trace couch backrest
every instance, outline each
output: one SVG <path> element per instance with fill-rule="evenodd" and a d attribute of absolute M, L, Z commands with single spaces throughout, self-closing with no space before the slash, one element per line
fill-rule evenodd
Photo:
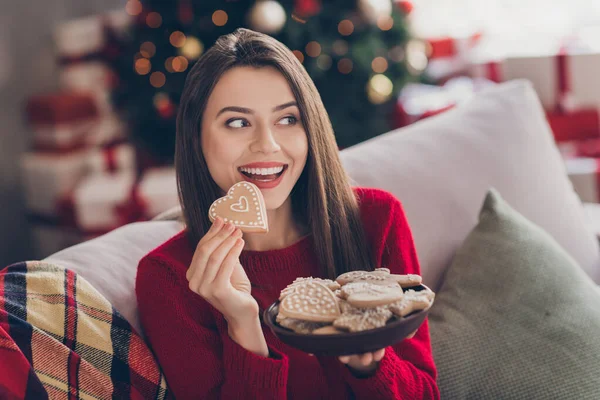
<path fill-rule="evenodd" d="M 408 127 L 394 131 L 343 151 L 341 157 L 347 172 L 356 184 L 388 190 L 399 198 L 403 204 L 412 229 L 425 283 L 437 289 L 456 250 L 477 222 L 477 216 L 488 188 L 493 187 L 518 211 L 550 233 L 579 263 L 596 282 L 600 282 L 600 255 L 595 235 L 586 227 L 581 204 L 569 181 L 537 97 L 529 83 L 517 80 L 485 91 L 453 110 Z M 91 282 L 139 330 L 134 286 L 137 265 L 140 258 L 183 228 L 179 221 L 154 221 L 128 225 L 99 238 L 83 243 L 50 256 L 48 260 L 73 269 Z M 178 214 L 171 211 L 165 217 L 173 218 Z"/>
<path fill-rule="evenodd" d="M 403 204 L 413 233 L 425 283 L 437 289 L 456 250 L 476 224 L 479 212 L 488 188 L 493 187 L 521 214 L 550 233 L 575 259 L 594 280 L 600 282 L 600 256 L 597 239 L 585 222 L 582 205 L 570 182 L 538 97 L 528 81 L 513 81 L 487 89 L 455 109 L 357 145 L 342 152 L 342 159 L 347 172 L 357 185 L 381 188 L 392 192 Z"/>
<path fill-rule="evenodd" d="M 138 332 L 142 334 L 138 317 L 137 304 L 134 288 L 138 262 L 143 256 L 179 232 L 183 227 L 182 223 L 175 221 L 151 221 L 134 223 L 121 227 L 104 235 L 61 251 L 50 256 L 45 260 L 75 271 L 89 282 L 127 319 Z"/>

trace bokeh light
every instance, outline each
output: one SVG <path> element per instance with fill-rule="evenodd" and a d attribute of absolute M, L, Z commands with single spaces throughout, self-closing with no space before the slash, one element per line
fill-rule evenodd
<path fill-rule="evenodd" d="M 212 19 L 213 23 L 217 26 L 223 26 L 227 23 L 228 19 L 228 16 L 226 12 L 222 10 L 216 10 L 212 15 Z"/>
<path fill-rule="evenodd" d="M 170 34 L 169 40 L 172 46 L 177 47 L 175 48 L 180 48 L 184 46 L 186 42 L 186 37 L 184 33 L 180 31 L 176 31 Z"/>
<path fill-rule="evenodd" d="M 319 56 L 321 53 L 321 46 L 318 42 L 314 41 L 310 41 L 306 46 L 305 52 L 311 57 L 315 58 Z"/>
<path fill-rule="evenodd" d="M 338 31 L 341 35 L 346 36 L 348 36 L 352 34 L 354 30 L 354 25 L 351 21 L 346 19 L 347 20 L 342 20 L 338 25 Z"/>
<path fill-rule="evenodd" d="M 154 71 L 150 76 L 150 82 L 153 87 L 158 88 L 164 86 L 166 79 L 164 73 L 158 71 Z"/>

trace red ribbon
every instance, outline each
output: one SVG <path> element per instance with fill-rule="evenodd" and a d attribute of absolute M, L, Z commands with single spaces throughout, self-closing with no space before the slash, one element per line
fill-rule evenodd
<path fill-rule="evenodd" d="M 559 112 L 565 113 L 569 111 L 567 102 L 572 94 L 572 91 L 570 79 L 570 75 L 567 51 L 563 46 L 556 57 L 557 83 L 558 92 L 557 94 L 556 111 Z"/>

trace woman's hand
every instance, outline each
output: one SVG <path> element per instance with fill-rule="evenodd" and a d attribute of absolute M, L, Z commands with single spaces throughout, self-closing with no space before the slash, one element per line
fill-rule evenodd
<path fill-rule="evenodd" d="M 355 355 L 343 356 L 339 357 L 340 362 L 346 364 L 351 370 L 353 372 L 358 375 L 367 376 L 375 372 L 379 363 L 385 354 L 385 349 L 380 349 L 374 352 Z M 415 335 L 417 331 L 414 331 L 404 339 L 411 339 Z"/>
<path fill-rule="evenodd" d="M 244 245 L 241 231 L 237 229 L 230 223 L 226 223 L 218 216 L 210 229 L 197 245 L 193 258 L 186 275 L 191 290 L 204 298 L 215 308 L 222 313 L 228 322 L 237 326 L 244 325 L 258 317 L 259 309 L 257 302 L 251 295 L 251 284 L 239 261 L 239 257 Z"/>
<path fill-rule="evenodd" d="M 377 368 L 379 363 L 385 354 L 385 349 L 380 349 L 374 352 L 355 355 L 343 356 L 339 357 L 340 362 L 344 363 L 349 367 L 351 371 L 357 375 L 364 376 L 372 374 Z"/>

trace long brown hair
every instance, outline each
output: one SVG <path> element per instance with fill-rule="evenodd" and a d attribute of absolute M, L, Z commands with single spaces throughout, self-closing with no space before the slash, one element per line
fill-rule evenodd
<path fill-rule="evenodd" d="M 203 115 L 209 97 L 220 77 L 231 68 L 245 66 L 258 68 L 268 66 L 274 67 L 286 78 L 297 102 L 302 122 L 308 138 L 308 155 L 305 167 L 291 194 L 294 217 L 304 222 L 312 233 L 315 250 L 327 277 L 333 278 L 346 271 L 361 269 L 372 269 L 374 265 L 361 221 L 358 204 L 340 160 L 332 126 L 317 89 L 301 63 L 287 47 L 270 36 L 241 28 L 230 34 L 221 36 L 216 42 L 196 63 L 187 76 L 178 111 L 175 158 L 179 195 L 188 232 L 188 238 L 194 247 L 210 227 L 208 210 L 213 201 L 222 195 L 222 191 L 211 177 L 201 148 L 200 131 Z"/>

